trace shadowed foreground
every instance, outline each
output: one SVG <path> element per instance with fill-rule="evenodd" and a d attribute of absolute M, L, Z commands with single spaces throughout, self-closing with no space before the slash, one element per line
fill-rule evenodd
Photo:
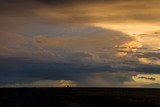
<path fill-rule="evenodd" d="M 148 89 L 128 88 L 4 88 L 0 89 L 0 107 L 116 107 L 114 106 L 121 107 L 119 106 L 126 107 L 160 107 L 160 89 Z"/>

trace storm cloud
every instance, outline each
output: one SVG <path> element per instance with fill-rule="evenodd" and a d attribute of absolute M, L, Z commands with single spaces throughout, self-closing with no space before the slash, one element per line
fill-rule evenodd
<path fill-rule="evenodd" d="M 119 87 L 123 86 L 125 87 L 129 86 L 133 87 L 135 86 L 150 87 L 159 86 L 158 82 L 159 82 L 158 78 L 160 71 L 159 46 L 160 48 L 160 29 L 159 25 L 160 17 L 159 10 L 160 12 L 160 0 L 87 0 L 83 1 L 77 0 L 1 0 L 0 3 L 0 76 L 0 86 L 2 87 L 9 86 L 7 87 L 44 86 L 63 86 L 71 83 L 74 86 L 115 86 Z M 154 82 L 148 80 L 155 78 Z M 145 84 L 145 81 L 149 81 L 149 84 Z M 136 76 L 141 74 L 141 78 Z M 143 76 L 147 74 L 147 77 Z"/>

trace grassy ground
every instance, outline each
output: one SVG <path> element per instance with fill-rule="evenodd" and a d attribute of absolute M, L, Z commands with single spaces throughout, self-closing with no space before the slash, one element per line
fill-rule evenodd
<path fill-rule="evenodd" d="M 160 107 L 160 89 L 148 89 L 128 88 L 1 88 L 0 91 L 0 107 L 122 107 Z"/>

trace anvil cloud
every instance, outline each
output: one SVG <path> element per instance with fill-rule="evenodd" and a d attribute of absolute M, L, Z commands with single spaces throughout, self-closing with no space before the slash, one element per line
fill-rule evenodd
<path fill-rule="evenodd" d="M 159 87 L 160 59 L 160 13 L 159 15 L 160 7 L 160 0 L 81 0 L 0 0 L 0 77 L 0 87 L 53 87 L 69 85 L 74 86 L 81 86 L 108 87 L 112 86 L 117 87 Z M 154 80 L 150 80 L 147 78 L 154 78 Z"/>

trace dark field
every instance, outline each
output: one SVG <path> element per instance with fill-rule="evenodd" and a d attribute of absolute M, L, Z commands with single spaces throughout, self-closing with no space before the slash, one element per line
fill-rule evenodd
<path fill-rule="evenodd" d="M 122 107 L 160 107 L 160 89 L 148 89 L 128 88 L 1 88 L 0 91 L 0 107 Z"/>

